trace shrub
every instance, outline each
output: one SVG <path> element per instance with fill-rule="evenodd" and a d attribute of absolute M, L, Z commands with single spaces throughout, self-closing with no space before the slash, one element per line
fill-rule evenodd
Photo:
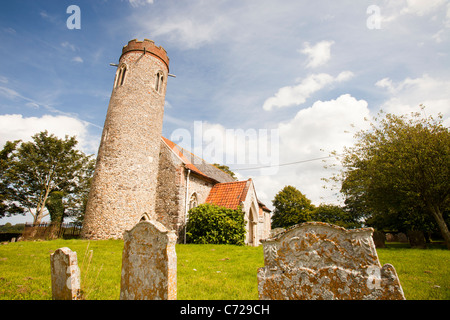
<path fill-rule="evenodd" d="M 245 225 L 244 214 L 241 208 L 234 210 L 210 204 L 203 204 L 194 208 L 189 211 L 189 219 L 186 229 L 187 242 L 197 244 L 227 244 L 244 245 L 245 239 Z"/>

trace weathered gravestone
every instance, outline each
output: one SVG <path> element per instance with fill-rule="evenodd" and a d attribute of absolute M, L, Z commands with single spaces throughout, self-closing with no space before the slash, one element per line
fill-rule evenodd
<path fill-rule="evenodd" d="M 426 249 L 426 242 L 425 237 L 423 231 L 412 230 L 407 232 L 407 234 L 409 241 L 411 247 L 414 248 Z"/>
<path fill-rule="evenodd" d="M 175 247 L 177 237 L 174 231 L 168 231 L 161 223 L 154 221 L 140 221 L 132 230 L 124 232 L 124 246 L 122 260 L 122 270 L 120 300 L 175 300 L 177 297 L 177 261 Z"/>
<path fill-rule="evenodd" d="M 259 299 L 264 300 L 270 299 L 277 300 L 335 299 L 405 299 L 396 271 L 392 265 L 386 264 L 381 268 L 372 238 L 373 228 L 350 230 L 321 222 L 309 222 L 292 227 L 271 239 L 263 241 L 265 267 L 258 269 L 258 283 Z"/>
<path fill-rule="evenodd" d="M 56 250 L 51 256 L 51 272 L 52 294 L 52 300 L 78 300 L 80 293 L 80 271 L 77 260 L 77 254 L 67 247 L 63 247 Z"/>
<path fill-rule="evenodd" d="M 372 238 L 376 248 L 384 248 L 386 247 L 385 243 L 386 239 L 386 236 L 384 232 L 380 231 L 374 231 L 373 234 Z"/>

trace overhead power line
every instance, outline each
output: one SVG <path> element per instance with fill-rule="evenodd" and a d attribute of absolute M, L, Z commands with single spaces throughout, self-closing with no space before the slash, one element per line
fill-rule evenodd
<path fill-rule="evenodd" d="M 310 162 L 327 159 L 332 158 L 338 157 L 341 155 L 334 155 L 332 156 L 327 156 L 323 157 L 315 158 L 304 160 L 281 164 L 264 166 L 248 168 L 239 168 L 231 169 L 232 171 L 236 171 L 253 170 L 266 168 L 277 167 L 287 166 L 297 164 L 305 163 Z"/>

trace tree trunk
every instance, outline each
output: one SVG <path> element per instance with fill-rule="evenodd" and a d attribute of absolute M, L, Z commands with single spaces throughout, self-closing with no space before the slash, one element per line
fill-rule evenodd
<path fill-rule="evenodd" d="M 36 209 L 36 215 L 34 219 L 34 223 L 36 224 L 40 224 L 42 219 L 44 216 L 45 203 L 46 203 L 48 197 L 50 192 L 50 188 L 48 187 L 47 186 L 43 201 L 40 203 Z"/>
<path fill-rule="evenodd" d="M 442 237 L 443 237 L 446 244 L 448 250 L 450 250 L 450 233 L 446 223 L 440 210 L 439 207 L 428 204 L 428 208 L 435 220 L 440 230 Z"/>

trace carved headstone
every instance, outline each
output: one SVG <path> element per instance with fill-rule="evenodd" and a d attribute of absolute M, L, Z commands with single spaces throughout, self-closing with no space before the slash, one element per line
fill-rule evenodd
<path fill-rule="evenodd" d="M 168 231 L 161 223 L 154 221 L 140 221 L 132 230 L 124 232 L 124 246 L 122 260 L 122 270 L 120 300 L 175 300 L 177 296 L 177 261 L 175 247 L 177 237 L 174 231 Z"/>
<path fill-rule="evenodd" d="M 259 299 L 264 300 L 272 299 L 277 300 L 340 299 L 405 299 L 404 294 L 395 270 L 392 265 L 386 264 L 381 268 L 372 238 L 373 228 L 350 230 L 321 222 L 309 222 L 292 227 L 273 238 L 263 241 L 265 267 L 258 269 L 258 283 Z"/>
<path fill-rule="evenodd" d="M 52 300 L 78 300 L 80 293 L 80 271 L 77 260 L 77 254 L 67 247 L 63 247 L 56 250 L 51 256 L 51 272 L 52 294 Z"/>

